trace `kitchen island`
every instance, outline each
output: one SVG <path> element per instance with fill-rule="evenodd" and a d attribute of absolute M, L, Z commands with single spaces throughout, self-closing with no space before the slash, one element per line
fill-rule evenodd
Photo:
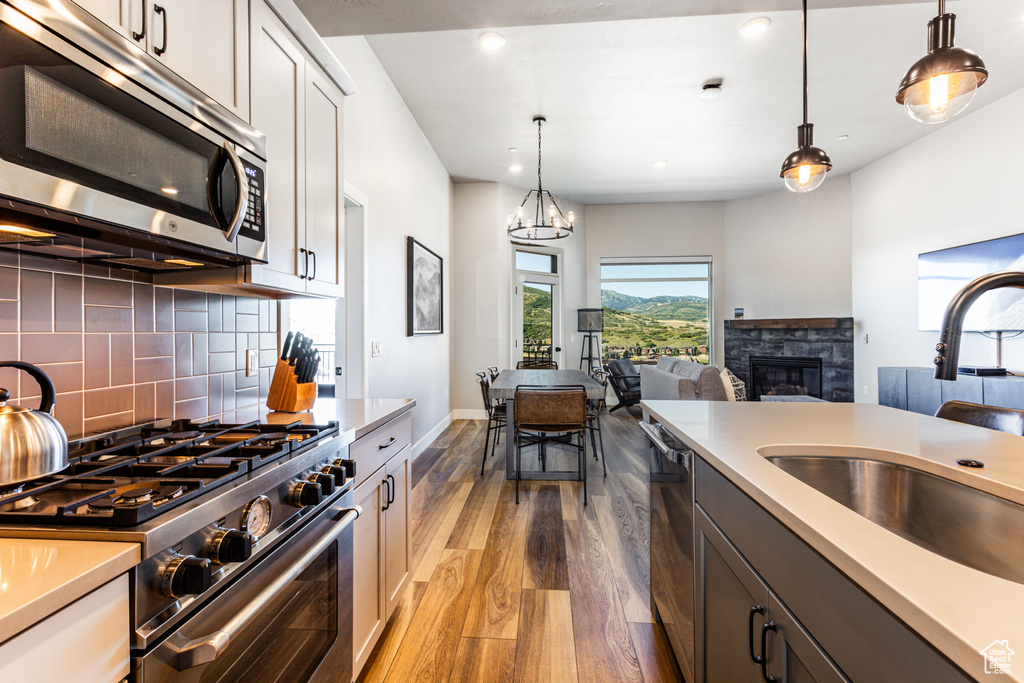
<path fill-rule="evenodd" d="M 829 565 L 928 644 L 934 651 L 971 677 L 980 680 L 1024 680 L 1024 663 L 998 675 L 987 674 L 983 651 L 1000 642 L 1019 652 L 1024 644 L 1024 585 L 979 571 L 940 556 L 877 525 L 772 464 L 765 456 L 785 453 L 869 457 L 914 467 L 1024 505 L 1024 438 L 875 405 L 858 404 L 740 403 L 685 401 L 643 401 L 643 409 L 694 450 L 697 458 L 754 504 L 748 509 L 776 521 Z M 834 595 L 809 596 L 842 619 L 845 605 Z M 984 461 L 985 468 L 971 471 L 954 463 L 963 457 Z M 1019 549 L 1018 557 L 1024 558 L 1023 531 L 1001 541 Z M 701 504 L 701 463 L 696 473 L 698 509 Z M 785 602 L 807 602 L 807 594 L 794 598 L 783 595 Z M 878 658 L 878 652 L 860 652 L 863 659 Z M 795 555 L 785 555 L 780 564 L 795 563 Z M 940 528 L 951 519 L 929 520 Z M 797 620 L 807 618 L 791 604 Z M 742 554 L 745 546 L 730 537 Z M 862 449 L 881 449 L 867 456 Z M 748 557 L 755 570 L 760 571 L 758 563 Z M 857 635 L 846 633 L 846 643 Z"/>

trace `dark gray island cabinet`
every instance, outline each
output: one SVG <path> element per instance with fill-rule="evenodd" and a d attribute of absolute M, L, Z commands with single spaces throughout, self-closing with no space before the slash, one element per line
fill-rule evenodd
<path fill-rule="evenodd" d="M 696 457 L 695 478 L 695 582 L 696 680 L 711 683 L 774 681 L 794 683 L 857 681 L 952 682 L 972 680 L 963 672 L 704 460 Z"/>

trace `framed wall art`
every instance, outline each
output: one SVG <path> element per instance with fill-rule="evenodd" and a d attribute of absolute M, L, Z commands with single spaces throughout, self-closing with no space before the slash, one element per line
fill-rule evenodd
<path fill-rule="evenodd" d="M 409 235 L 407 239 L 407 336 L 443 334 L 443 259 Z"/>

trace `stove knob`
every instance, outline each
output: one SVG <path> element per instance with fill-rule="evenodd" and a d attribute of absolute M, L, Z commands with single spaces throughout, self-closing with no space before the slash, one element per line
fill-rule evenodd
<path fill-rule="evenodd" d="M 344 467 L 333 465 L 328 465 L 321 469 L 323 473 L 332 475 L 334 477 L 336 486 L 342 486 L 346 483 L 347 475 L 346 469 Z"/>
<path fill-rule="evenodd" d="M 335 492 L 335 479 L 333 474 L 321 472 L 312 474 L 309 478 L 309 481 L 319 484 L 324 496 L 328 496 Z"/>
<path fill-rule="evenodd" d="M 356 461 L 349 459 L 336 459 L 333 464 L 335 466 L 344 467 L 348 478 L 354 479 L 356 475 Z"/>
<path fill-rule="evenodd" d="M 219 531 L 211 538 L 206 555 L 216 564 L 221 565 L 248 560 L 251 556 L 254 537 L 249 533 L 232 529 Z"/>
<path fill-rule="evenodd" d="M 209 589 L 212 584 L 211 563 L 209 559 L 190 556 L 180 556 L 171 561 L 164 570 L 162 581 L 162 593 L 168 597 L 179 598 L 188 595 L 198 595 Z"/>
<path fill-rule="evenodd" d="M 299 508 L 318 505 L 323 499 L 323 491 L 318 483 L 308 481 L 303 481 L 296 484 L 292 487 L 289 499 L 289 504 Z"/>

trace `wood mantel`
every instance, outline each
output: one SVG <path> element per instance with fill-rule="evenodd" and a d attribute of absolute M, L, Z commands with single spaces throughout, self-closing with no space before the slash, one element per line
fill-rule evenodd
<path fill-rule="evenodd" d="M 838 327 L 839 318 L 799 318 L 795 319 L 762 319 L 758 320 L 736 319 L 728 321 L 731 328 L 738 329 L 833 329 Z"/>

